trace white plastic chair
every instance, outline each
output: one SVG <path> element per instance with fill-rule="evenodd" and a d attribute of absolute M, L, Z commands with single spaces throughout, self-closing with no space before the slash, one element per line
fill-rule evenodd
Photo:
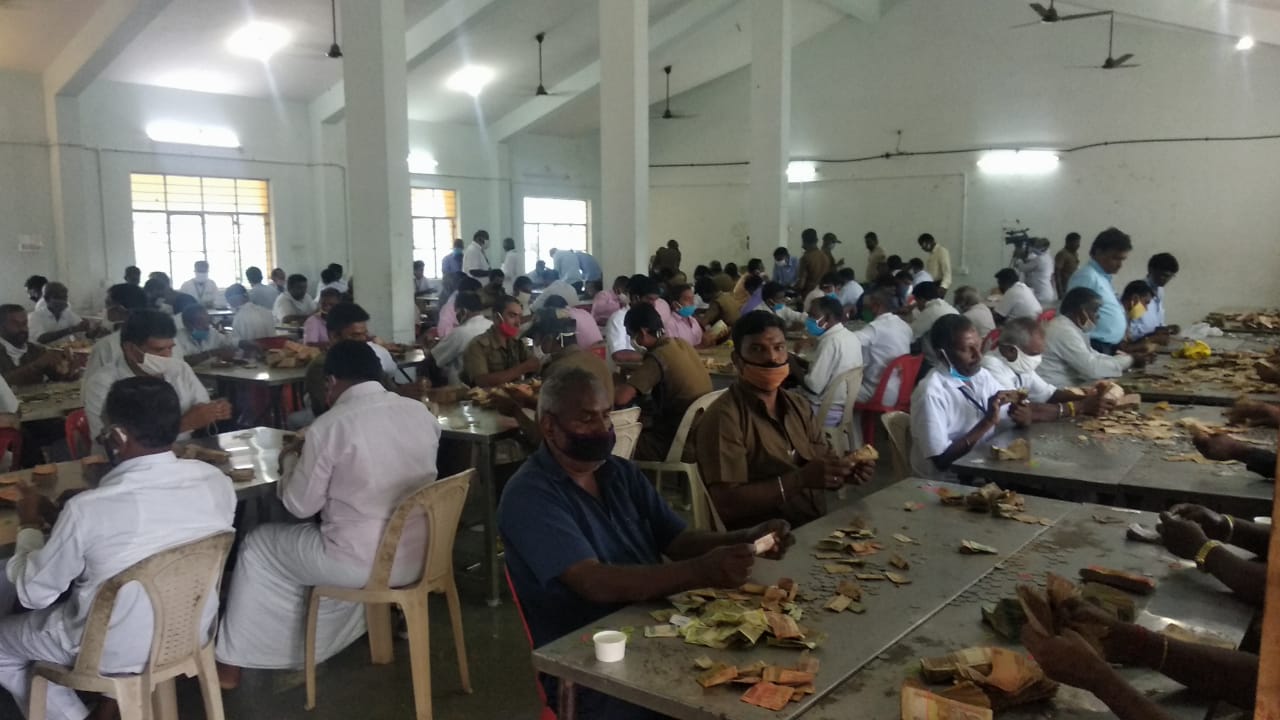
<path fill-rule="evenodd" d="M 641 422 L 641 408 L 637 407 L 632 407 L 613 411 L 610 413 L 611 421 L 615 427 L 624 425 L 628 425 Z"/>
<path fill-rule="evenodd" d="M 72 668 L 43 662 L 35 663 L 31 681 L 28 717 L 32 720 L 46 720 L 48 683 L 79 690 L 108 694 L 116 698 L 123 720 L 141 720 L 153 717 L 152 696 L 157 687 L 179 676 L 198 676 L 207 720 L 223 720 L 224 714 L 214 655 L 214 638 L 204 643 L 203 612 L 209 597 L 216 597 L 224 565 L 235 534 L 224 532 L 159 552 L 118 573 L 100 586 L 92 603 L 76 663 Z M 148 659 L 140 674 L 101 674 L 100 664 L 118 591 L 130 582 L 140 584 L 153 607 L 154 627 Z"/>
<path fill-rule="evenodd" d="M 317 586 L 311 589 L 306 622 L 305 655 L 306 709 L 314 709 L 316 702 L 315 662 L 317 624 L 320 599 L 324 596 L 365 605 L 371 656 L 373 664 L 390 664 L 394 658 L 389 604 L 397 604 L 404 614 L 408 630 L 416 720 L 431 720 L 432 714 L 429 638 L 428 595 L 433 592 L 445 594 L 451 619 L 455 647 L 463 691 L 471 693 L 460 605 L 453 570 L 453 549 L 459 521 L 469 486 L 477 471 L 471 469 L 413 491 L 401 501 L 383 532 L 370 577 L 364 588 Z M 412 514 L 421 508 L 429 529 L 423 556 L 423 569 L 420 579 L 404 587 L 389 587 L 393 564 L 405 524 Z"/>
<path fill-rule="evenodd" d="M 684 449 L 695 420 L 726 390 L 717 390 L 702 396 L 690 405 L 682 419 L 664 461 L 641 461 L 636 463 L 642 470 L 654 471 L 656 484 L 660 487 L 663 473 L 678 473 L 685 476 L 691 504 L 692 523 L 693 529 L 723 531 L 725 527 L 719 516 L 701 479 L 696 463 L 683 462 Z"/>
<path fill-rule="evenodd" d="M 900 481 L 906 479 L 910 474 L 910 456 L 911 448 L 910 425 L 910 414 L 902 412 L 890 412 L 882 415 L 882 422 L 888 433 L 893 451 L 893 461 L 895 480 Z"/>
<path fill-rule="evenodd" d="M 848 453 L 861 446 L 862 442 L 854 408 L 863 379 L 863 367 L 859 366 L 838 375 L 831 381 L 823 394 L 817 415 L 818 421 L 822 423 L 829 442 L 834 450 L 841 453 Z M 844 403 L 840 422 L 833 426 L 827 426 L 826 422 L 834 403 L 837 392 L 842 386 L 845 390 L 846 398 Z"/>
<path fill-rule="evenodd" d="M 612 454 L 617 457 L 629 460 L 633 458 L 643 426 L 639 421 L 620 425 L 614 424 L 616 442 Z"/>

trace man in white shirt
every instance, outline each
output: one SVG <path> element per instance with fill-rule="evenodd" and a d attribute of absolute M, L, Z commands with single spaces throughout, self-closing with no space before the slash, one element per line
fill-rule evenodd
<path fill-rule="evenodd" d="M 866 326 L 853 333 L 861 344 L 864 361 L 863 381 L 857 400 L 861 402 L 869 401 L 873 396 L 887 367 L 894 359 L 910 353 L 910 347 L 914 337 L 910 326 L 892 309 L 893 301 L 889 289 L 879 289 L 864 297 L 863 306 L 875 318 Z M 885 405 L 892 406 L 897 402 L 901 378 L 894 377 L 888 379 L 883 399 Z"/>
<path fill-rule="evenodd" d="M 945 293 L 952 287 L 952 270 L 951 261 L 948 250 L 937 242 L 931 234 L 925 233 L 919 236 L 918 244 L 928 255 L 925 261 L 925 269 L 934 282 L 938 283 L 941 289 L 941 297 L 945 297 Z"/>
<path fill-rule="evenodd" d="M 412 267 L 414 287 L 414 295 L 419 296 L 424 295 L 430 292 L 432 288 L 429 280 L 425 275 L 425 262 L 421 260 L 415 260 Z"/>
<path fill-rule="evenodd" d="M 546 286 L 538 297 L 533 300 L 529 309 L 530 313 L 535 313 L 542 308 L 548 298 L 557 295 L 564 298 L 569 307 L 577 306 L 581 302 L 577 290 L 564 279 L 556 276 L 556 271 L 550 271 L 554 278 L 551 283 Z"/>
<path fill-rule="evenodd" d="M 179 292 L 185 293 L 191 296 L 204 307 L 213 308 L 219 299 L 219 290 L 215 282 L 209 278 L 209 266 L 207 261 L 202 260 L 194 262 L 194 270 L 195 276 L 187 281 L 179 288 Z"/>
<path fill-rule="evenodd" d="M 834 271 L 824 274 L 819 281 L 818 286 L 805 295 L 802 301 L 802 307 L 808 308 L 813 301 L 821 297 L 831 297 L 835 299 L 839 297 L 837 291 L 841 282 L 838 274 Z"/>
<path fill-rule="evenodd" d="M 522 254 L 516 249 L 514 239 L 508 237 L 503 240 L 504 257 L 501 266 L 504 276 L 504 289 L 507 294 L 514 296 L 514 283 L 517 278 L 525 274 L 525 269 Z"/>
<path fill-rule="evenodd" d="M 228 304 L 235 312 L 232 324 L 233 337 L 237 344 L 255 341 L 262 338 L 275 336 L 276 321 L 272 312 L 252 301 L 250 295 L 241 284 L 233 284 L 227 288 L 225 293 Z"/>
<path fill-rule="evenodd" d="M 105 304 L 104 317 L 107 325 L 116 328 L 108 335 L 96 341 L 92 348 L 84 369 L 85 379 L 99 368 L 115 363 L 121 351 L 119 329 L 132 311 L 146 309 L 148 304 L 147 296 L 141 287 L 126 283 L 119 283 L 108 288 Z"/>
<path fill-rule="evenodd" d="M 607 353 L 612 367 L 619 362 L 639 363 L 644 356 L 635 346 L 625 326 L 625 319 L 627 311 L 638 304 L 648 304 L 656 308 L 661 299 L 657 286 L 649 276 L 637 274 L 632 276 L 628 281 L 626 290 L 629 297 L 629 304 L 623 306 L 612 314 L 607 322 L 605 336 Z"/>
<path fill-rule="evenodd" d="M 176 346 L 181 349 L 183 360 L 194 367 L 213 357 L 224 360 L 230 360 L 235 354 L 237 344 L 231 335 L 225 334 L 213 327 L 207 310 L 200 305 L 193 305 L 182 311 L 183 324 L 176 337 Z"/>
<path fill-rule="evenodd" d="M 438 342 L 431 350 L 430 357 L 435 366 L 445 373 L 451 386 L 461 384 L 461 377 L 463 354 L 468 344 L 475 338 L 489 330 L 493 322 L 484 315 L 484 305 L 479 296 L 474 293 L 462 293 L 456 298 L 455 307 L 459 316 L 459 323 L 449 335 Z"/>
<path fill-rule="evenodd" d="M 913 475 L 934 479 L 943 477 L 953 463 L 996 432 L 997 428 L 1030 424 L 1030 405 L 1017 403 L 1017 392 L 1003 389 L 982 365 L 981 341 L 971 321 L 959 314 L 941 317 L 930 331 L 930 344 L 938 350 L 937 364 L 916 387 L 912 395 L 910 416 L 912 444 L 910 461 Z"/>
<path fill-rule="evenodd" d="M 851 267 L 845 267 L 838 271 L 841 284 L 838 293 L 838 300 L 847 311 L 856 308 L 864 293 L 864 288 L 856 281 L 855 272 Z"/>
<path fill-rule="evenodd" d="M 95 329 L 88 321 L 84 320 L 69 308 L 67 287 L 59 282 L 48 282 L 43 289 L 44 307 L 38 307 L 28 315 L 29 336 L 41 344 L 49 344 L 81 332 L 90 333 Z"/>
<path fill-rule="evenodd" d="M 238 685 L 240 668 L 297 668 L 303 664 L 303 632 L 309 587 L 322 584 L 356 588 L 366 585 L 383 531 L 403 496 L 437 480 L 437 454 L 441 433 L 438 422 L 423 403 L 388 392 L 381 383 L 382 372 L 375 354 L 366 343 L 343 341 L 328 349 L 324 367 L 330 408 L 308 428 L 297 463 L 277 487 L 285 508 L 301 520 L 318 515 L 321 522 L 263 524 L 249 533 L 240 548 L 230 584 L 227 607 L 217 639 L 218 674 L 224 688 Z M 318 622 L 316 660 L 324 661 L 365 634 L 365 606 L 325 599 Z M 424 519 L 415 513 L 406 524 L 389 579 L 393 588 L 419 579 L 427 530 Z M 282 459 L 299 450 L 296 445 L 282 452 Z"/>
<path fill-rule="evenodd" d="M 1102 379 L 1121 376 L 1127 369 L 1144 367 L 1151 356 L 1136 356 L 1124 354 L 1108 355 L 1098 352 L 1091 347 L 1088 334 L 1096 324 L 1103 299 L 1090 288 L 1078 287 L 1070 290 L 1063 299 L 1056 316 L 1047 325 L 1045 331 L 1046 341 L 1043 361 L 1038 372 L 1047 382 L 1058 387 L 1087 387 Z"/>
<path fill-rule="evenodd" d="M 273 314 L 277 323 L 301 324 L 316 311 L 317 303 L 308 293 L 308 280 L 304 275 L 296 274 L 288 276 L 288 290 L 277 298 L 273 308 Z"/>
<path fill-rule="evenodd" d="M 28 707 L 32 663 L 41 661 L 67 666 L 75 664 L 94 599 L 104 582 L 134 564 L 164 550 L 231 530 L 236 501 L 231 481 L 216 468 L 200 461 L 176 459 L 170 447 L 179 434 L 179 401 L 171 387 L 153 378 L 124 379 L 112 388 L 96 424 L 106 428 L 100 438 L 113 467 L 95 487 L 72 496 L 58 512 L 47 541 L 42 531 L 48 519 L 41 510 L 42 501 L 32 488 L 24 488 L 17 504 L 20 527 L 13 555 L 0 579 L 0 685 L 8 690 L 23 714 Z M 122 588 L 117 596 L 99 671 L 110 674 L 139 673 L 150 655 L 154 617 L 142 587 L 135 582 Z M 89 712 L 71 688 L 50 684 L 47 691 L 47 716 L 57 720 L 84 719 Z M 211 633 L 217 618 L 218 594 L 211 586 L 202 613 L 203 626 Z M 11 615 L 15 599 L 33 612 Z"/>
<path fill-rule="evenodd" d="M 583 277 L 580 263 L 577 254 L 571 250 L 559 250 L 554 248 L 550 251 L 553 261 L 553 268 L 561 280 L 576 287 L 582 283 Z"/>
<path fill-rule="evenodd" d="M 959 312 L 973 322 L 981 337 L 985 340 L 996 328 L 996 324 L 990 308 L 986 305 L 982 296 L 976 288 L 967 285 L 956 288 L 954 295 L 954 305 Z"/>
<path fill-rule="evenodd" d="M 276 301 L 281 292 L 274 284 L 264 285 L 262 271 L 256 267 L 249 267 L 245 272 L 245 276 L 250 284 L 248 291 L 249 299 L 255 304 L 269 311 L 273 309 Z"/>
<path fill-rule="evenodd" d="M 231 405 L 225 400 L 210 401 L 208 394 L 188 364 L 172 355 L 177 331 L 172 318 L 160 311 L 143 310 L 132 312 L 120 332 L 121 350 L 115 363 L 96 370 L 85 379 L 82 395 L 92 438 L 97 438 L 102 430 L 102 414 L 110 388 L 119 380 L 131 377 L 155 377 L 167 381 L 177 393 L 182 415 L 179 431 L 185 435 L 231 417 Z"/>
<path fill-rule="evenodd" d="M 856 368 L 862 367 L 864 363 L 861 340 L 843 325 L 844 309 L 840 301 L 827 297 L 815 299 L 810 305 L 806 325 L 808 334 L 818 339 L 817 346 L 808 367 L 802 384 L 816 412 L 820 407 L 824 395 L 839 376 Z M 833 401 L 828 417 L 818 419 L 828 425 L 837 425 L 843 417 L 845 406 L 848 399 L 843 382 L 834 392 Z"/>
<path fill-rule="evenodd" d="M 925 282 L 914 286 L 913 293 L 917 307 L 914 318 L 911 323 L 912 332 L 915 339 L 921 341 L 922 347 L 928 347 L 930 343 L 928 335 L 935 322 L 943 316 L 960 314 L 955 307 L 941 297 L 942 288 L 935 282 Z M 926 351 L 926 356 L 931 358 L 931 354 Z"/>
<path fill-rule="evenodd" d="M 473 236 L 473 241 L 465 250 L 462 261 L 462 272 L 468 276 L 487 280 L 491 267 L 490 262 L 486 254 L 486 249 L 489 242 L 489 234 L 484 230 L 478 230 Z"/>
<path fill-rule="evenodd" d="M 806 314 L 793 309 L 787 305 L 786 288 L 777 282 L 769 282 L 764 285 L 762 289 L 763 302 L 758 309 L 770 312 L 778 316 L 789 328 L 805 324 Z"/>
<path fill-rule="evenodd" d="M 1054 261 L 1048 254 L 1050 243 L 1046 238 L 1032 238 L 1025 247 L 1021 257 L 1015 256 L 1013 265 L 1025 283 L 1029 286 L 1037 300 L 1043 305 L 1050 305 L 1058 300 L 1053 284 Z"/>
<path fill-rule="evenodd" d="M 1037 372 L 1042 360 L 1046 343 L 1044 330 L 1037 322 L 1028 318 L 1018 318 L 1007 322 L 1002 328 L 997 346 L 983 356 L 982 364 L 1003 390 L 1026 390 L 1029 401 L 1036 405 L 1051 405 L 1048 411 L 1033 407 L 1033 414 L 1041 415 L 1046 420 L 1085 414 L 1096 415 L 1114 408 L 1114 401 L 1104 399 L 1094 390 L 1078 392 L 1064 388 L 1057 388 L 1045 381 Z"/>
<path fill-rule="evenodd" d="M 933 276 L 925 270 L 924 262 L 919 258 L 911 258 L 907 264 L 907 270 L 911 273 L 912 279 L 912 284 L 915 285 L 925 282 L 934 282 Z"/>
<path fill-rule="evenodd" d="M 1031 289 L 1019 279 L 1018 272 L 1011 268 L 1002 268 L 995 276 L 1002 295 L 992 312 L 998 325 L 1007 320 L 1022 317 L 1038 319 L 1042 311 L 1042 306 Z"/>
<path fill-rule="evenodd" d="M 342 266 L 336 263 L 332 263 L 321 271 L 320 277 L 321 283 L 315 296 L 315 300 L 318 304 L 321 293 L 328 289 L 334 289 L 341 295 L 347 294 L 349 287 L 348 283 L 342 279 L 342 274 L 343 270 Z"/>

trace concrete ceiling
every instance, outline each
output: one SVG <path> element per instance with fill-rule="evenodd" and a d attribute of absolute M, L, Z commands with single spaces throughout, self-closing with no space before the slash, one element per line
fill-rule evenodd
<path fill-rule="evenodd" d="M 58 53 L 93 14 L 99 4 L 99 0 L 0 0 L 0 68 L 33 73 L 42 72 L 54 59 Z"/>

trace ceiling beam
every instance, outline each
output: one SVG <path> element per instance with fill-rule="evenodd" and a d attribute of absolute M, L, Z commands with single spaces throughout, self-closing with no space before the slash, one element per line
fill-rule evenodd
<path fill-rule="evenodd" d="M 531 98 L 490 125 L 488 131 L 492 142 L 504 141 L 569 102 L 582 93 L 596 87 L 600 81 L 600 63 L 598 59 L 574 72 L 563 80 L 549 88 L 551 96 Z M 737 0 L 697 0 L 687 3 L 652 25 L 649 32 L 649 52 L 653 51 L 685 35 L 733 6 Z"/>
<path fill-rule="evenodd" d="M 1224 0 L 1213 2 L 1167 2 L 1163 0 L 1109 0 L 1106 7 L 1095 5 L 1094 0 L 1079 2 L 1072 0 L 1064 4 L 1085 9 L 1113 10 L 1118 14 L 1158 23 L 1237 39 L 1244 35 L 1252 35 L 1257 42 L 1280 45 L 1280 11 L 1258 5 Z"/>
<path fill-rule="evenodd" d="M 864 23 L 873 23 L 878 21 L 883 13 L 888 0 L 822 0 L 825 4 Z"/>
<path fill-rule="evenodd" d="M 105 0 L 43 72 L 42 81 L 46 96 L 77 96 L 95 80 L 159 14 L 172 0 Z"/>
<path fill-rule="evenodd" d="M 432 56 L 451 43 L 465 26 L 479 15 L 497 4 L 497 0 L 450 0 L 407 30 L 406 35 L 406 63 L 410 70 L 425 62 Z M 313 122 L 330 123 L 340 119 L 345 107 L 345 85 L 340 81 L 310 103 L 309 109 Z"/>

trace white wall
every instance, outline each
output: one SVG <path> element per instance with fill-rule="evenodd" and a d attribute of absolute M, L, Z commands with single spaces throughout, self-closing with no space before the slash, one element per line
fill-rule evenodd
<path fill-rule="evenodd" d="M 0 286 L 3 290 L 0 302 L 27 302 L 21 283 L 31 274 L 53 275 L 55 270 L 53 212 L 50 197 L 50 158 L 46 140 L 44 108 L 40 79 L 37 75 L 0 71 L 0 258 Z M 22 236 L 30 236 L 44 243 L 44 249 L 34 252 L 18 252 L 18 245 Z"/>
<path fill-rule="evenodd" d="M 1280 131 L 1280 48 L 1260 45 L 1248 54 L 1234 52 L 1232 39 L 1122 19 L 1116 23 L 1117 52 L 1135 52 L 1139 68 L 1106 71 L 1073 67 L 1100 63 L 1106 47 L 1106 19 L 1009 30 L 1029 13 L 1019 0 L 901 0 L 874 26 L 846 21 L 795 48 L 793 59 L 792 158 L 849 158 L 893 151 L 901 128 L 903 151 L 999 145 L 1055 147 L 1127 138 L 1253 134 Z M 1170 288 L 1170 312 L 1176 322 L 1192 321 L 1217 305 L 1280 304 L 1280 287 L 1273 280 L 1280 268 L 1279 140 L 1244 143 L 1132 145 L 1065 154 L 1058 172 L 1039 178 L 995 178 L 978 173 L 974 154 L 819 165 L 822 183 L 791 187 L 791 247 L 804 226 L 835 232 L 846 241 L 837 252 L 863 268 L 862 233 L 876 229 L 890 254 L 920 255 L 913 239 L 927 230 L 952 249 L 953 260 L 969 272 L 956 280 L 986 289 L 1006 259 L 1000 228 L 1017 220 L 1053 240 L 1055 252 L 1066 232 L 1077 230 L 1088 238 L 1113 223 L 1133 235 L 1136 251 L 1116 284 L 1144 275 L 1146 257 L 1166 249 L 1180 257 L 1184 272 Z M 677 237 L 691 262 L 746 258 L 739 238 L 746 234 L 746 168 L 654 169 L 651 213 L 652 245 Z M 749 157 L 748 70 L 744 69 L 680 96 L 678 106 L 694 119 L 653 123 L 652 158 L 655 163 L 738 161 Z"/>

